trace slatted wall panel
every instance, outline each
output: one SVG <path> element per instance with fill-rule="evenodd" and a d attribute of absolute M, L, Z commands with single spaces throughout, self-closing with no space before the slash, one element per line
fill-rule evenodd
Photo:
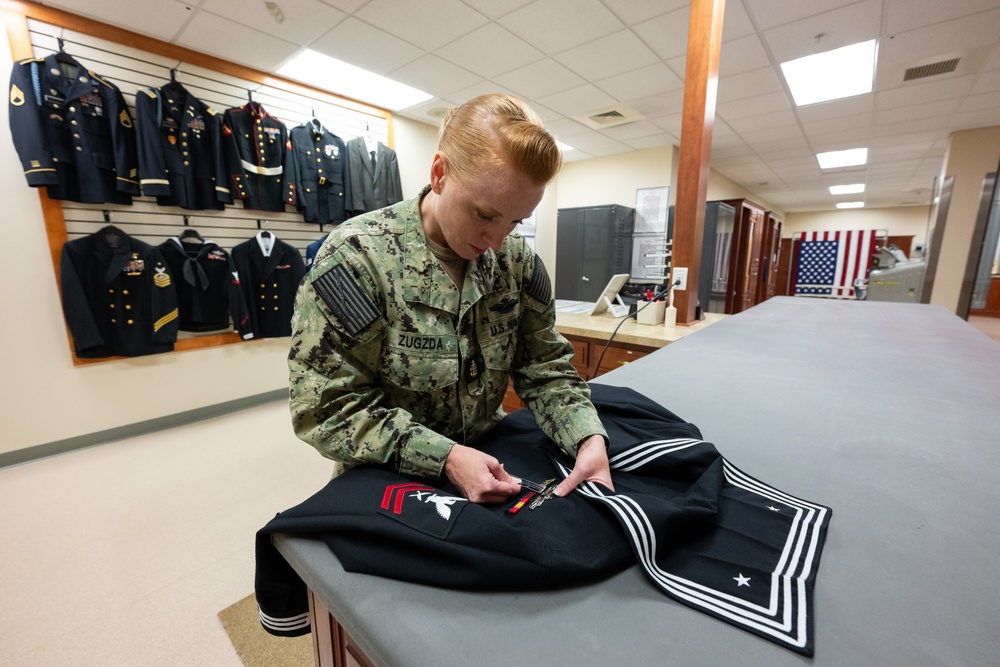
<path fill-rule="evenodd" d="M 287 125 L 289 130 L 316 118 L 345 142 L 370 131 L 378 141 L 391 146 L 390 127 L 391 115 L 387 112 L 309 88 L 283 82 L 281 86 L 265 83 L 270 77 L 243 78 L 193 63 L 101 38 L 93 29 L 83 32 L 29 17 L 27 27 L 34 56 L 43 58 L 58 50 L 61 38 L 64 50 L 97 75 L 113 83 L 120 89 L 134 116 L 136 93 L 143 88 L 157 88 L 168 82 L 172 76 L 217 113 L 246 104 L 250 98 Z M 175 207 L 158 206 L 153 197 L 135 197 L 131 206 L 81 204 L 67 201 L 55 203 L 61 205 L 66 241 L 94 233 L 109 223 L 152 245 L 158 245 L 189 227 L 228 250 L 264 229 L 297 248 L 305 258 L 305 246 L 329 233 L 332 227 L 303 222 L 301 214 L 288 205 L 284 213 L 247 210 L 239 202 L 221 211 L 190 211 Z M 177 350 L 189 349 L 238 342 L 236 334 L 208 335 L 179 332 Z M 46 213 L 51 239 L 53 224 Z M 75 364 L 97 361 L 74 359 Z"/>

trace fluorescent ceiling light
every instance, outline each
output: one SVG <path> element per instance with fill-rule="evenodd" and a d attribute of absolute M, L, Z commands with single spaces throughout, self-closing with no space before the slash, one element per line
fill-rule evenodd
<path fill-rule="evenodd" d="M 817 158 L 822 169 L 829 169 L 866 164 L 868 148 L 859 148 L 840 151 L 834 151 L 817 154 Z"/>
<path fill-rule="evenodd" d="M 865 184 L 850 184 L 848 185 L 840 185 L 830 186 L 829 189 L 831 195 L 840 195 L 861 193 L 865 191 Z"/>
<path fill-rule="evenodd" d="M 433 96 L 425 92 L 311 50 L 306 50 L 277 70 L 277 74 L 306 83 L 331 92 L 381 107 L 397 111 L 430 100 Z"/>
<path fill-rule="evenodd" d="M 797 106 L 801 106 L 868 93 L 872 92 L 877 41 L 870 41 L 856 44 L 786 62 L 780 65 Z"/>
<path fill-rule="evenodd" d="M 841 209 L 864 208 L 864 202 L 857 201 L 855 202 L 842 202 L 836 204 L 836 208 Z"/>
<path fill-rule="evenodd" d="M 576 150 L 572 147 L 562 142 L 557 140 L 556 142 L 559 149 L 564 153 L 569 151 Z"/>

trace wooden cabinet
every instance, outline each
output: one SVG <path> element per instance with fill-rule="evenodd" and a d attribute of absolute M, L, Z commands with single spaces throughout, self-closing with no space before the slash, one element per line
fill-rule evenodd
<path fill-rule="evenodd" d="M 767 211 L 762 249 L 762 269 L 759 281 L 755 305 L 775 296 L 778 279 L 782 246 L 781 239 L 783 221 L 774 211 Z"/>
<path fill-rule="evenodd" d="M 735 209 L 734 228 L 730 254 L 729 287 L 726 300 L 726 313 L 735 314 L 752 307 L 756 303 L 763 259 L 764 237 L 767 213 L 763 207 L 747 199 L 734 199 L 724 201 Z"/>
<path fill-rule="evenodd" d="M 584 380 L 589 380 L 636 360 L 656 350 L 658 348 L 612 342 L 604 352 L 606 341 L 600 339 L 570 335 L 564 335 L 573 344 L 574 354 L 571 362 Z M 505 412 L 510 413 L 524 407 L 524 404 L 516 394 L 511 384 L 509 384 L 502 404 Z M 600 361 L 600 368 L 596 367 Z"/>

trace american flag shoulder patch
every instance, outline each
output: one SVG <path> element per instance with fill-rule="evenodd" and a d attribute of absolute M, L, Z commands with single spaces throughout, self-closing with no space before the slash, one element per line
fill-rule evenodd
<path fill-rule="evenodd" d="M 536 255 L 533 270 L 531 276 L 525 289 L 526 293 L 544 304 L 548 304 L 552 297 L 551 281 L 540 257 Z"/>
<path fill-rule="evenodd" d="M 311 282 L 320 297 L 332 311 L 351 336 L 356 336 L 380 316 L 374 303 L 361 289 L 356 280 L 344 265 L 338 264 Z"/>

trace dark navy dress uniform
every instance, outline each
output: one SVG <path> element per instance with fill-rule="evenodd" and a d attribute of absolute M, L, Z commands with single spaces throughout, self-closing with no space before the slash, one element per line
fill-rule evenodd
<path fill-rule="evenodd" d="M 268 232 L 260 232 L 254 237 L 232 248 L 232 256 L 250 314 L 251 330 L 255 338 L 268 338 L 289 337 L 291 333 L 291 318 L 293 313 L 295 296 L 299 284 L 305 274 L 305 266 L 299 251 L 289 244 L 278 239 Z M 270 242 L 270 252 L 264 252 Z"/>
<path fill-rule="evenodd" d="M 74 342 L 75 355 L 80 358 L 100 358 L 114 356 L 139 356 L 172 351 L 178 329 L 178 305 L 173 276 L 158 249 L 109 226 L 93 234 L 65 243 L 61 252 L 60 275 L 63 311 Z"/>
<path fill-rule="evenodd" d="M 222 130 L 227 167 L 233 196 L 243 200 L 244 208 L 250 209 L 279 212 L 285 211 L 285 204 L 291 197 L 287 189 L 284 173 L 288 132 L 284 123 L 270 115 L 260 104 L 251 102 L 244 106 L 227 110 L 223 115 L 223 125 Z"/>
<path fill-rule="evenodd" d="M 338 224 L 347 219 L 348 202 L 352 200 L 351 185 L 346 146 L 343 140 L 323 127 L 319 121 L 314 120 L 290 130 L 285 169 L 285 176 L 290 197 L 288 202 L 301 211 L 306 222 L 325 224 Z"/>
<path fill-rule="evenodd" d="M 214 242 L 209 240 L 193 243 L 174 237 L 158 246 L 175 279 L 179 305 L 180 330 L 194 332 L 216 331 L 230 328 L 230 317 L 233 327 L 243 340 L 253 338 L 250 326 L 250 318 L 236 268 L 229 254 Z"/>
<path fill-rule="evenodd" d="M 12 70 L 9 106 L 12 135 L 28 184 L 33 187 L 45 186 L 50 198 L 85 203 L 131 204 L 132 195 L 140 195 L 135 130 L 132 117 L 119 88 L 86 69 L 67 54 L 61 52 L 42 59 L 32 58 L 15 63 Z"/>
<path fill-rule="evenodd" d="M 156 197 L 158 204 L 193 210 L 221 210 L 233 201 L 221 141 L 221 118 L 180 84 L 173 81 L 159 88 L 140 90 L 136 96 L 136 111 L 138 130 L 139 177 L 143 194 Z"/>

